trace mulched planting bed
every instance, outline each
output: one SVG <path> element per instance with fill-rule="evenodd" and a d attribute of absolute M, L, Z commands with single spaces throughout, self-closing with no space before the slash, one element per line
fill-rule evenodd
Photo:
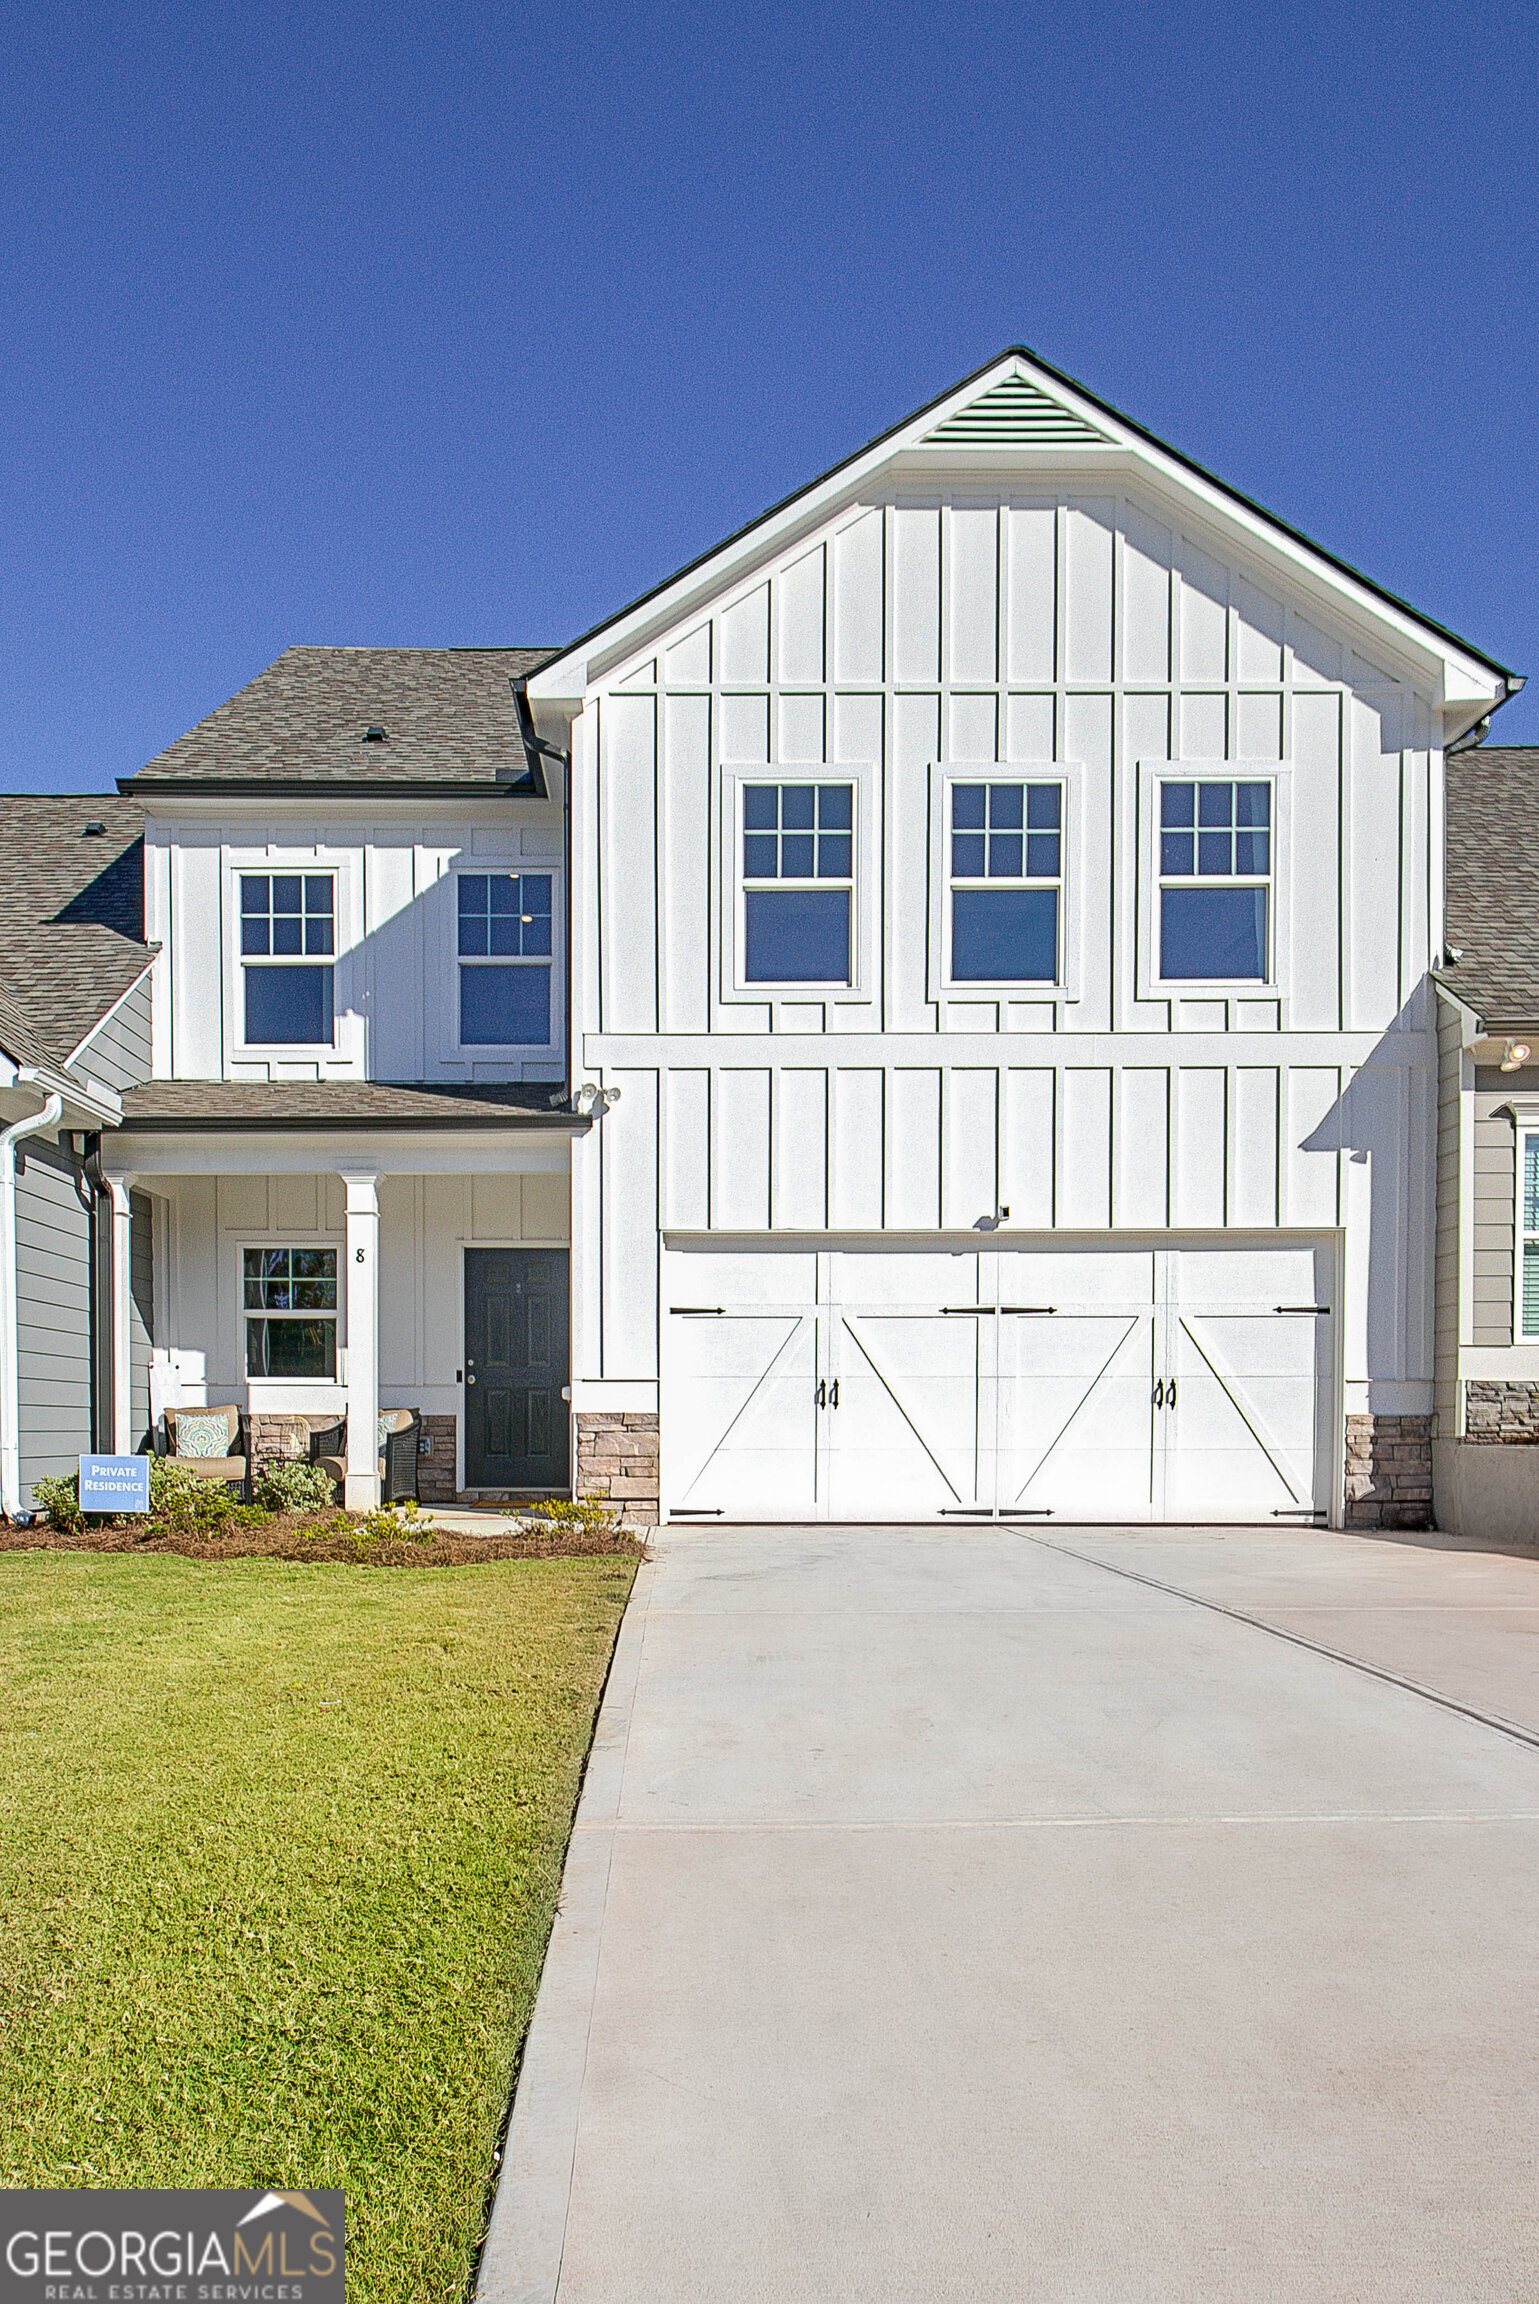
<path fill-rule="evenodd" d="M 305 1516 L 274 1515 L 267 1527 L 219 1533 L 110 1522 L 74 1534 L 39 1525 L 27 1529 L 0 1523 L 0 1552 L 50 1551 L 179 1556 L 208 1562 L 267 1557 L 296 1562 L 328 1562 L 370 1567 L 460 1566 L 485 1562 L 613 1556 L 645 1557 L 645 1539 L 630 1531 L 614 1528 L 587 1529 L 554 1524 L 537 1532 L 481 1536 L 445 1529 L 421 1540 L 371 1539 L 354 1532 L 319 1526 Z"/>

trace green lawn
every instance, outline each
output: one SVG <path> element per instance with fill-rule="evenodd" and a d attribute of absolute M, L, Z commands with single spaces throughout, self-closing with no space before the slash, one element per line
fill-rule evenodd
<path fill-rule="evenodd" d="M 0 1568 L 0 2186 L 335 2186 L 347 2190 L 349 2297 L 365 2304 L 428 2304 L 462 2297 L 484 2212 L 498 2125 L 539 1976 L 582 1759 L 634 1562 L 616 1556 L 398 1570 L 13 1552 Z"/>

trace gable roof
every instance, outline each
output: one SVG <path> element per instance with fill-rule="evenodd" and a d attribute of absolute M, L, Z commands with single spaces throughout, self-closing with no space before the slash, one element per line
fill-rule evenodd
<path fill-rule="evenodd" d="M 1002 453 L 1015 458 L 1011 473 L 1043 472 L 1050 457 L 1105 461 L 1108 479 L 1117 459 L 1132 456 L 1150 472 L 1195 483 L 1212 513 L 1235 520 L 1382 625 L 1388 621 L 1438 655 L 1459 660 L 1447 706 L 1469 705 L 1458 727 L 1444 731 L 1449 740 L 1521 689 L 1525 678 L 1445 628 L 1023 346 L 1005 350 L 583 634 L 529 678 L 531 699 L 574 701 L 593 677 L 592 657 L 612 660 L 633 641 L 639 651 L 650 629 L 697 611 L 707 578 L 730 583 L 754 542 L 763 551 L 855 490 L 880 467 L 901 457 L 906 475 L 997 466 Z"/>
<path fill-rule="evenodd" d="M 529 786 L 513 684 L 550 659 L 549 648 L 358 648 L 294 646 L 133 776 L 120 780 L 119 790 L 148 798 L 158 793 L 236 795 L 255 790 L 290 795 L 363 785 L 396 795 L 475 793 Z M 369 726 L 384 727 L 384 741 L 364 741 Z"/>
<path fill-rule="evenodd" d="M 1450 755 L 1445 764 L 1446 806 L 1445 916 L 1447 949 L 1460 951 L 1458 963 L 1446 962 L 1441 974 L 1450 991 L 1477 1014 L 1488 1031 L 1539 1024 L 1539 747 L 1480 746 Z"/>
<path fill-rule="evenodd" d="M 0 992 L 10 1003 L 14 1016 L 52 1063 L 64 1063 L 147 969 L 155 953 L 143 936 L 143 813 L 135 803 L 115 796 L 22 794 L 3 796 L 6 839 L 0 845 Z M 0 1033 L 0 1041 L 14 1057 L 21 1054 Z M 105 828 L 98 835 L 86 832 L 92 822 Z"/>

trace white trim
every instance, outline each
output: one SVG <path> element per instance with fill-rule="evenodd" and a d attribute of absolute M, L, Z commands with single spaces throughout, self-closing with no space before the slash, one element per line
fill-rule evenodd
<path fill-rule="evenodd" d="M 514 856 L 501 861 L 462 852 L 447 867 L 442 878 L 452 884 L 443 927 L 446 998 L 440 1018 L 441 1051 L 445 1059 L 470 1071 L 475 1065 L 494 1065 L 514 1073 L 524 1062 L 550 1064 L 560 1061 L 565 1027 L 565 887 L 561 859 Z M 459 1038 L 461 956 L 458 949 L 458 883 L 462 877 L 491 878 L 500 877 L 547 877 L 551 885 L 552 952 L 549 958 L 506 955 L 505 964 L 526 967 L 545 966 L 549 977 L 549 1029 L 546 1041 L 523 1043 L 466 1043 Z M 488 965 L 504 956 L 489 955 L 484 959 L 470 958 L 468 965 Z"/>
<path fill-rule="evenodd" d="M 718 999 L 722 1004 L 764 1006 L 785 999 L 867 1007 L 876 999 L 875 924 L 881 909 L 876 840 L 877 769 L 873 763 L 773 763 L 719 763 L 716 772 L 716 805 L 719 837 L 715 932 L 719 956 Z M 744 974 L 744 893 L 742 863 L 741 791 L 745 783 L 807 786 L 849 784 L 854 794 L 851 900 L 851 979 L 847 985 L 817 980 L 750 982 Z"/>
<path fill-rule="evenodd" d="M 296 851 L 277 843 L 262 848 L 225 845 L 221 847 L 221 919 L 224 1069 L 226 1076 L 242 1076 L 232 1068 L 315 1064 L 319 1077 L 363 1075 L 362 986 L 351 986 L 345 964 L 363 946 L 363 872 L 360 852 L 333 850 L 318 841 L 312 849 Z M 329 877 L 333 882 L 332 1035 L 330 1042 L 247 1042 L 244 1037 L 244 957 L 241 951 L 241 876 L 301 877 Z M 295 965 L 323 965 L 319 956 L 277 956 Z"/>
<path fill-rule="evenodd" d="M 1501 675 L 1407 609 L 1391 603 L 1275 520 L 1088 401 L 1071 384 L 1012 350 L 881 440 L 850 458 L 628 610 L 623 610 L 529 679 L 532 703 L 574 705 L 623 658 L 650 653 L 650 642 L 741 582 L 766 558 L 785 550 L 848 503 L 870 498 L 877 475 L 934 487 L 946 481 L 1083 477 L 1101 489 L 1127 481 L 1156 488 L 1165 500 L 1200 506 L 1210 528 L 1258 556 L 1280 581 L 1313 597 L 1319 611 L 1383 642 L 1387 634 L 1434 689 L 1433 704 L 1449 714 L 1448 741 L 1509 693 Z M 922 446 L 926 435 L 1010 376 L 1023 376 L 1110 438 L 1106 447 L 961 449 Z"/>
<path fill-rule="evenodd" d="M 1078 1002 L 1083 979 L 1084 773 L 1081 763 L 1030 761 L 964 762 L 936 761 L 930 766 L 929 827 L 930 886 L 927 995 L 931 1001 L 1002 1000 Z M 953 980 L 950 969 L 952 889 L 946 796 L 953 782 L 1058 784 L 1062 790 L 1060 878 L 1059 960 L 1056 980 Z"/>
<path fill-rule="evenodd" d="M 12 1518 L 20 1506 L 19 1308 L 18 1303 L 15 1145 L 29 1137 L 56 1129 L 63 1114 L 63 1098 L 57 1090 L 46 1090 L 41 1108 L 0 1131 L 0 1510 Z"/>
<path fill-rule="evenodd" d="M 132 1176 L 114 1176 L 106 1179 L 111 1208 L 111 1305 L 113 1393 L 112 1406 L 113 1450 L 121 1454 L 132 1452 L 132 1219 L 131 1198 Z"/>
<path fill-rule="evenodd" d="M 1539 1330 L 1528 1332 L 1523 1325 L 1524 1271 L 1526 1247 L 1530 1239 L 1539 1245 L 1539 1230 L 1528 1232 L 1524 1219 L 1524 1194 L 1527 1144 L 1532 1139 L 1539 1139 L 1539 1101 L 1515 1097 L 1510 1103 L 1515 1125 L 1514 1196 L 1514 1239 L 1512 1313 L 1512 1338 L 1514 1346 L 1539 1345 Z"/>
<path fill-rule="evenodd" d="M 1136 989 L 1139 1000 L 1275 997 L 1281 1001 L 1280 1027 L 1287 1029 L 1290 955 L 1292 770 L 1290 762 L 1141 759 L 1137 762 L 1138 798 Z M 1272 790 L 1267 973 L 1264 978 L 1165 979 L 1159 972 L 1160 830 L 1157 794 L 1163 782 L 1266 782 Z M 1213 881 L 1214 886 L 1245 884 L 1245 875 L 1238 880 Z"/>
<path fill-rule="evenodd" d="M 254 1237 L 242 1232 L 229 1235 L 234 1262 L 233 1298 L 235 1310 L 234 1365 L 238 1372 L 237 1381 L 246 1387 L 248 1406 L 253 1412 L 310 1413 L 338 1402 L 346 1390 L 348 1361 L 343 1274 L 345 1235 L 338 1232 L 284 1230 Z M 290 1248 L 330 1249 L 337 1257 L 337 1301 L 333 1313 L 321 1312 L 316 1316 L 333 1320 L 335 1331 L 335 1374 L 331 1377 L 252 1377 L 248 1371 L 246 1323 L 249 1314 L 244 1299 L 244 1256 L 248 1251 L 261 1252 Z M 296 1408 L 287 1396 L 292 1394 L 300 1397 Z"/>

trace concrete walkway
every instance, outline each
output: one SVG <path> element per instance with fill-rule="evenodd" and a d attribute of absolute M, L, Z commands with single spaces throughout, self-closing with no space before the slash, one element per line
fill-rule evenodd
<path fill-rule="evenodd" d="M 997 1528 L 666 1530 L 639 1579 L 611 1676 L 526 2059 L 481 2284 L 487 2304 L 1251 2304 L 1530 2304 L 1539 2291 L 1533 2164 L 1539 2104 L 1539 1562 L 1422 1544 L 1278 1531 L 1054 1530 L 1049 1539 Z"/>

